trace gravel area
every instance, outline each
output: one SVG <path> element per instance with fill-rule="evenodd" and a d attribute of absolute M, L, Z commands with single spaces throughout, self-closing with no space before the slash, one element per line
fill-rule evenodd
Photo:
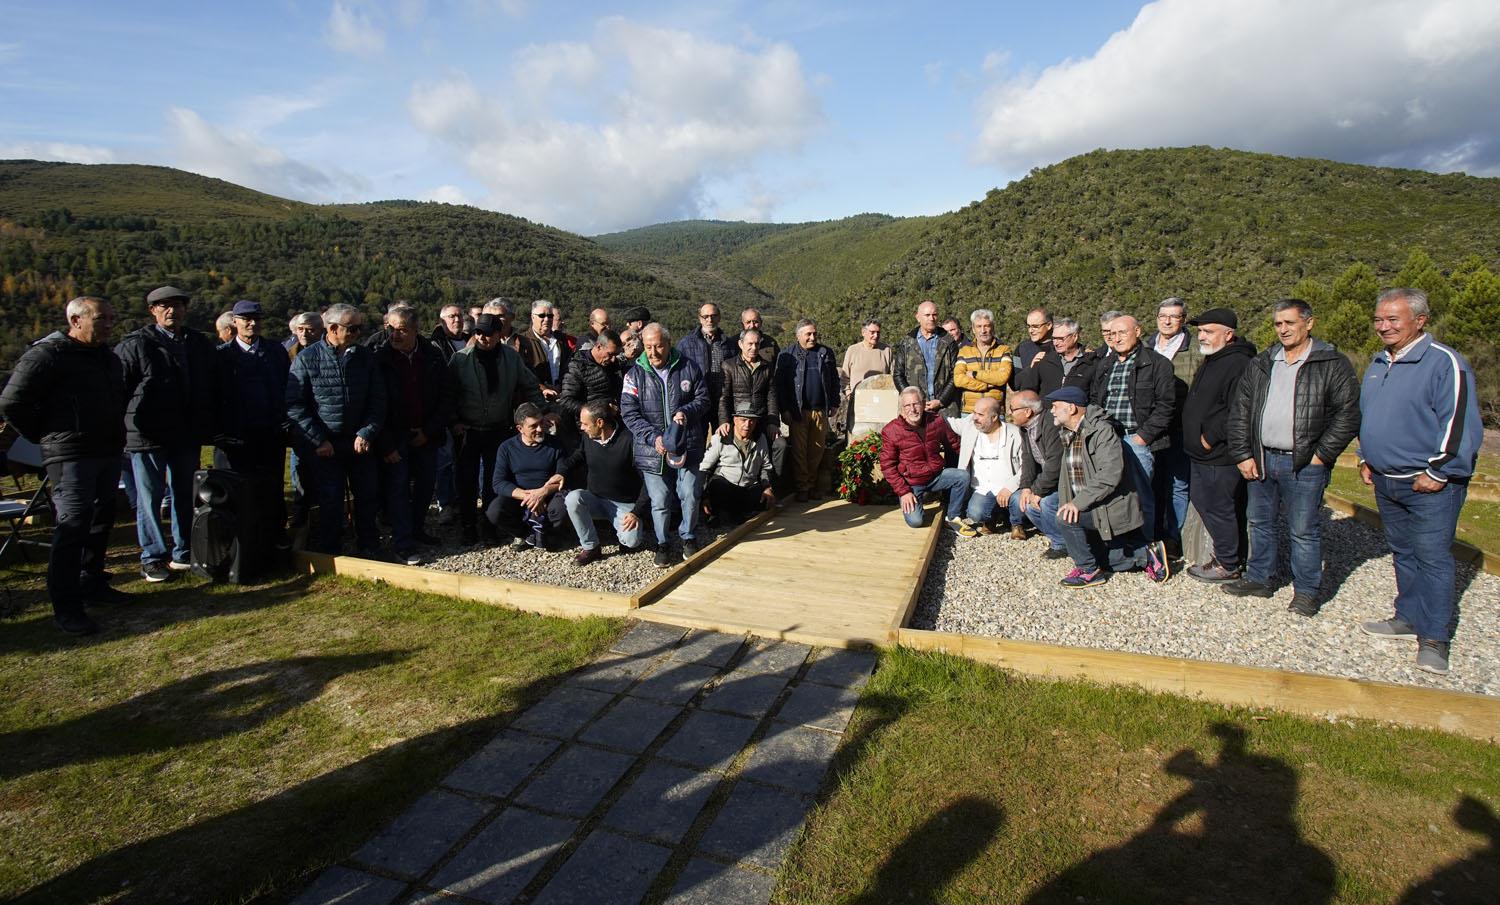
<path fill-rule="evenodd" d="M 1040 535 L 1021 542 L 1002 534 L 963 539 L 947 531 L 940 542 L 911 625 L 916 628 L 1214 661 L 1496 695 L 1500 695 L 1500 578 L 1464 564 L 1458 568 L 1460 618 L 1446 678 L 1415 669 L 1416 642 L 1383 642 L 1361 632 L 1359 621 L 1389 618 L 1395 587 L 1391 557 L 1379 532 L 1355 520 L 1325 509 L 1322 534 L 1325 571 L 1322 609 L 1309 620 L 1286 611 L 1292 595 L 1284 536 L 1281 545 L 1285 585 L 1271 599 L 1237 598 L 1187 576 L 1175 562 L 1173 577 L 1161 586 L 1135 572 L 1116 575 L 1106 584 L 1078 591 L 1063 590 L 1056 582 L 1072 568 L 1071 560 L 1038 560 L 1048 542 Z"/>

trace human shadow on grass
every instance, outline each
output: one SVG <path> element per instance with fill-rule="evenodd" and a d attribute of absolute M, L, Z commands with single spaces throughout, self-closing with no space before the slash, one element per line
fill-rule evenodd
<path fill-rule="evenodd" d="M 1006 821 L 1004 811 L 982 798 L 966 797 L 953 802 L 931 817 L 915 830 L 887 857 L 866 889 L 849 901 L 853 905 L 879 905 L 883 903 L 934 902 L 961 871 L 984 851 L 998 834 Z"/>
<path fill-rule="evenodd" d="M 410 656 L 406 651 L 390 650 L 350 655 L 292 657 L 206 672 L 169 684 L 105 708 L 52 725 L 0 735 L 0 779 L 11 779 L 33 773 L 107 758 L 162 751 L 195 744 L 253 729 L 317 697 L 330 682 L 343 675 L 400 662 Z"/>
<path fill-rule="evenodd" d="M 1471 796 L 1464 796 L 1454 808 L 1452 818 L 1455 826 L 1481 837 L 1483 844 L 1468 855 L 1440 868 L 1428 877 L 1410 888 L 1399 901 L 1397 905 L 1492 905 L 1500 894 L 1500 820 L 1489 805 Z"/>
<path fill-rule="evenodd" d="M 1324 852 L 1304 839 L 1294 817 L 1298 788 L 1297 772 L 1280 759 L 1247 753 L 1244 728 L 1221 722 L 1212 729 L 1223 745 L 1217 761 L 1208 765 L 1192 750 L 1179 751 L 1164 764 L 1166 773 L 1192 780 L 1192 787 L 1165 805 L 1150 826 L 1124 844 L 1092 854 L 1033 893 L 1027 905 L 1072 905 L 1079 901 L 1174 903 L 1234 902 L 1255 905 L 1314 904 L 1332 900 L 1336 866 Z M 1201 830 L 1185 830 L 1180 824 L 1196 817 L 1201 823 Z"/>

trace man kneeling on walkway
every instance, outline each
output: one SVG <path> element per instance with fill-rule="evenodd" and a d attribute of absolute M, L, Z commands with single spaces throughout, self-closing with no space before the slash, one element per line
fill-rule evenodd
<path fill-rule="evenodd" d="M 944 446 L 955 455 L 959 452 L 962 441 L 940 413 L 927 411 L 924 391 L 910 385 L 901 392 L 900 415 L 883 427 L 880 467 L 885 478 L 899 498 L 903 516 L 910 527 L 921 527 L 924 520 L 922 502 L 945 491 L 950 493 L 945 517 L 949 526 L 970 537 L 977 532 L 963 520 L 969 493 L 969 474 L 966 470 L 944 467 Z"/>
<path fill-rule="evenodd" d="M 1122 447 L 1113 423 L 1100 407 L 1089 408 L 1087 394 L 1079 387 L 1063 387 L 1047 395 L 1062 440 L 1063 458 L 1059 479 L 1059 506 L 1056 526 L 1076 567 L 1060 583 L 1073 590 L 1103 583 L 1111 572 L 1143 569 L 1154 582 L 1166 581 L 1170 573 L 1163 543 L 1146 541 L 1140 530 L 1144 520 L 1134 480 L 1127 479 Z M 1098 558 L 1103 552 L 1108 568 L 1100 566 Z"/>

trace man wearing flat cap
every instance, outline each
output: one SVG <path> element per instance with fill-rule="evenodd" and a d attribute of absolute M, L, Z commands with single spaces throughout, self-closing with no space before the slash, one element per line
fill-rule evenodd
<path fill-rule="evenodd" d="M 200 464 L 201 446 L 212 439 L 214 342 L 187 326 L 189 294 L 169 285 L 149 292 L 146 303 L 154 322 L 128 334 L 115 349 L 123 368 L 127 394 L 125 450 L 129 453 L 136 489 L 136 524 L 141 553 L 141 575 L 148 581 L 161 583 L 190 568 L 189 546 L 193 511 L 193 477 Z M 170 489 L 171 505 L 171 543 L 162 533 L 159 507 Z"/>
<path fill-rule="evenodd" d="M 1207 562 L 1188 567 L 1189 577 L 1212 583 L 1229 582 L 1241 577 L 1246 500 L 1244 479 L 1229 453 L 1227 424 L 1230 405 L 1238 392 L 1244 371 L 1257 352 L 1253 344 L 1236 335 L 1238 321 L 1233 311 L 1222 307 L 1206 311 L 1187 321 L 1196 331 L 1196 344 L 1202 358 L 1186 395 L 1182 413 L 1182 445 L 1190 459 L 1190 498 L 1213 544 L 1213 557 Z"/>
<path fill-rule="evenodd" d="M 731 524 L 743 523 L 754 511 L 771 508 L 775 504 L 774 481 L 770 447 L 765 435 L 759 428 L 760 415 L 752 408 L 743 408 L 734 413 L 730 435 L 714 432 L 700 467 L 710 509 L 721 521 Z"/>
<path fill-rule="evenodd" d="M 263 311 L 258 302 L 240 299 L 230 310 L 235 336 L 215 349 L 214 383 L 215 387 L 214 424 L 215 465 L 257 479 L 272 497 L 272 529 L 278 544 L 284 544 L 285 507 L 282 489 L 286 448 L 287 419 L 285 393 L 290 361 L 285 348 L 261 335 Z M 302 453 L 311 457 L 311 448 Z"/>

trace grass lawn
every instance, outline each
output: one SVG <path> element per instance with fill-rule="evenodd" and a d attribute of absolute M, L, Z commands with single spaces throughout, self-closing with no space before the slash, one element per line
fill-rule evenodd
<path fill-rule="evenodd" d="M 819 804 L 783 872 L 775 903 L 1143 903 L 1182 902 L 1297 903 L 1494 902 L 1500 899 L 1500 819 L 1500 746 L 1433 733 L 1299 718 L 1212 705 L 1138 691 L 1023 679 L 951 656 L 901 650 L 886 653 L 864 696 L 836 765 L 841 783 Z"/>
<path fill-rule="evenodd" d="M 1482 502 L 1470 497 L 1462 509 L 1458 523 L 1456 538 L 1492 553 L 1500 553 L 1500 503 Z M 1361 483 L 1356 468 L 1340 466 L 1334 469 L 1330 480 L 1329 491 L 1347 499 L 1374 509 L 1376 505 L 1372 487 Z M 1481 453 L 1476 470 L 1492 482 L 1500 476 L 1500 455 Z"/>
<path fill-rule="evenodd" d="M 40 903 L 131 902 L 241 902 L 263 894 L 284 899 L 324 865 L 345 856 L 476 749 L 567 671 L 590 659 L 624 628 L 620 621 L 560 620 L 330 578 L 288 577 L 255 587 L 212 586 L 188 577 L 163 585 L 127 584 L 145 598 L 129 608 L 94 612 L 105 630 L 92 638 L 72 639 L 52 628 L 39 565 L 1 574 L 21 611 L 0 626 L 0 900 Z M 132 542 L 111 558 L 117 586 L 138 567 Z"/>

